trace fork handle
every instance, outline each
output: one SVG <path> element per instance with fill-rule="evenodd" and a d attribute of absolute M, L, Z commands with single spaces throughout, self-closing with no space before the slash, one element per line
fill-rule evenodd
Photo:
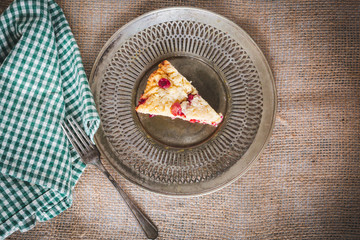
<path fill-rule="evenodd" d="M 96 160 L 96 164 L 94 164 L 98 169 L 102 171 L 103 174 L 107 176 L 107 177 L 115 187 L 125 201 L 128 207 L 129 208 L 143 230 L 148 239 L 156 239 L 158 235 L 158 230 L 154 223 L 138 208 L 128 196 L 105 168 L 101 162 Z"/>

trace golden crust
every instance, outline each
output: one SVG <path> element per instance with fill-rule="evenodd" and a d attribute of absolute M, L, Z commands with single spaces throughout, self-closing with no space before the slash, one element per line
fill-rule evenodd
<path fill-rule="evenodd" d="M 156 70 L 149 76 L 146 88 L 145 87 L 144 93 L 142 97 L 147 97 L 148 95 L 147 93 L 153 88 L 158 86 L 158 81 L 162 78 L 169 78 L 169 73 L 170 73 L 169 69 L 172 67 L 170 63 L 166 60 L 165 60 L 159 64 L 159 68 Z"/>

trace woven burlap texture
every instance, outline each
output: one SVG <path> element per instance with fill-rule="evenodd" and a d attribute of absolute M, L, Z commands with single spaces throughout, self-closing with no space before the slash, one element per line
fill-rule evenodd
<path fill-rule="evenodd" d="M 153 220 L 160 230 L 159 239 L 285 239 L 293 238 L 316 239 L 334 238 L 339 239 L 360 239 L 360 233 L 360 100 L 360 1 L 249 1 L 235 0 L 217 1 L 203 0 L 183 1 L 170 0 L 158 1 L 136 0 L 126 1 L 58 0 L 69 22 L 80 49 L 87 74 L 89 75 L 96 57 L 102 47 L 115 31 L 132 19 L 148 11 L 169 6 L 193 6 L 207 9 L 223 15 L 236 23 L 249 33 L 265 54 L 275 77 L 278 96 L 278 109 L 274 131 L 270 141 L 261 157 L 243 177 L 229 186 L 212 194 L 193 198 L 169 198 L 148 192 L 128 182 L 105 162 L 106 166 L 125 190 Z M 8 239 L 144 239 L 144 235 L 126 206 L 109 181 L 95 167 L 89 166 L 74 190 L 74 203 L 70 209 L 48 222 L 40 223 L 27 233 L 15 233 Z M 3 11 L 10 1 L 0 2 L 0 10 Z"/>

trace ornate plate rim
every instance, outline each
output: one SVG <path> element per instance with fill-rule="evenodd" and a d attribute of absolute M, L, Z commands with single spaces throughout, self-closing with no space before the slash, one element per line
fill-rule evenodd
<path fill-rule="evenodd" d="M 97 94 L 99 82 L 95 79 L 100 61 L 109 56 L 106 56 L 108 48 L 118 39 L 122 37 L 121 33 L 131 25 L 145 18 L 155 14 L 159 14 L 166 11 L 173 11 L 182 10 L 199 11 L 205 14 L 210 14 L 215 16 L 228 24 L 233 28 L 237 30 L 254 49 L 257 53 L 259 57 L 256 61 L 260 64 L 263 64 L 263 75 L 267 75 L 270 85 L 272 96 L 269 96 L 271 100 L 270 107 L 272 111 L 267 111 L 267 115 L 263 114 L 261 118 L 261 122 L 263 122 L 265 117 L 268 123 L 266 127 L 261 123 L 253 141 L 247 150 L 239 160 L 245 158 L 250 159 L 246 166 L 241 172 L 229 180 L 220 183 L 205 189 L 196 189 L 199 191 L 188 193 L 178 193 L 155 190 L 143 185 L 142 184 L 126 174 L 127 170 L 117 168 L 109 159 L 111 154 L 106 151 L 102 145 L 99 135 L 103 135 L 102 124 L 100 126 L 95 136 L 95 141 L 102 154 L 114 168 L 117 171 L 128 180 L 142 188 L 163 196 L 180 197 L 186 197 L 199 196 L 212 193 L 221 189 L 231 184 L 243 176 L 253 165 L 260 157 L 268 143 L 275 125 L 275 118 L 277 110 L 277 96 L 274 78 L 272 72 L 265 56 L 252 38 L 239 26 L 227 18 L 211 11 L 199 8 L 191 7 L 169 7 L 151 11 L 139 16 L 125 24 L 110 37 L 99 53 L 94 63 L 89 79 L 90 87 L 95 99 L 96 107 L 99 113 L 98 98 L 98 94 Z M 231 169 L 235 170 L 240 161 L 237 161 L 229 170 Z M 264 76 L 260 77 L 262 84 Z M 121 40 L 126 41 L 126 38 Z"/>

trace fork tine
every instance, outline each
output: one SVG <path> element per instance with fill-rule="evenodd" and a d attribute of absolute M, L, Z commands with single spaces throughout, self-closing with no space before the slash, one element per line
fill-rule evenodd
<path fill-rule="evenodd" d="M 83 138 L 90 147 L 93 145 L 93 144 L 90 139 L 85 132 L 79 125 L 71 116 L 69 119 L 70 126 L 71 125 L 77 134 L 80 133 L 82 137 L 82 140 Z M 80 137 L 79 134 L 78 136 Z"/>
<path fill-rule="evenodd" d="M 72 144 L 75 149 L 80 155 L 84 155 L 85 151 L 84 147 L 79 144 L 79 142 L 77 138 L 72 131 L 67 125 L 64 121 L 62 124 L 61 122 L 61 127 L 62 127 L 65 133 L 69 140 Z"/>
<path fill-rule="evenodd" d="M 77 127 L 72 123 L 75 122 L 70 119 L 68 119 L 69 127 L 70 128 L 71 128 L 73 133 L 74 133 L 75 136 L 76 134 L 76 139 L 78 140 L 78 144 L 81 144 L 86 150 L 90 150 L 91 148 L 91 147 L 84 138 Z"/>

